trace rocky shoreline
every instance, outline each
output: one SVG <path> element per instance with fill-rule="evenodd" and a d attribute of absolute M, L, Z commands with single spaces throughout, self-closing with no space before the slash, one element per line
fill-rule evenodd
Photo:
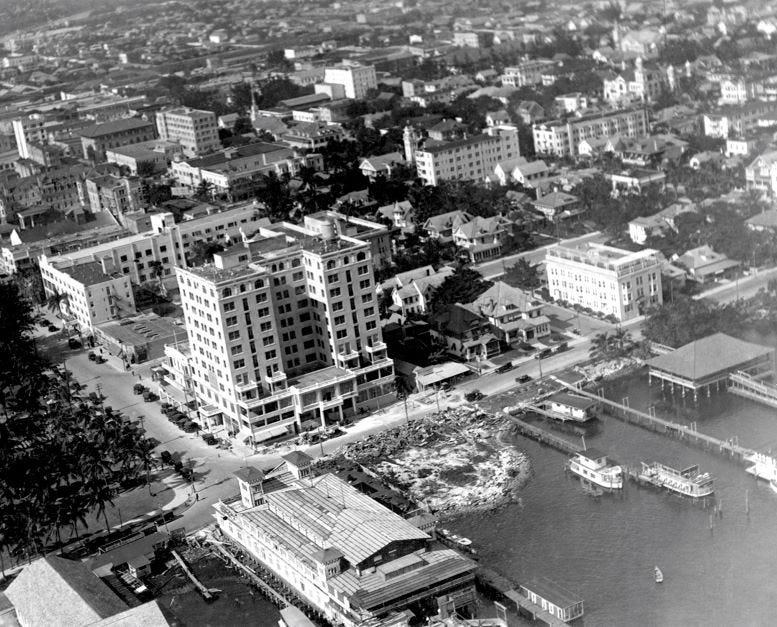
<path fill-rule="evenodd" d="M 503 437 L 509 432 L 509 425 L 504 417 L 485 412 L 476 407 L 465 405 L 369 437 L 362 441 L 347 445 L 342 452 L 345 458 L 366 466 L 391 484 L 408 493 L 411 498 L 443 518 L 479 511 L 489 510 L 517 500 L 517 493 L 531 475 L 528 457 Z"/>

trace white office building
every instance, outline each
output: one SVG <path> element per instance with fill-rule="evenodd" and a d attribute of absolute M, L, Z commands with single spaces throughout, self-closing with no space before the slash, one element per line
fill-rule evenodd
<path fill-rule="evenodd" d="M 625 321 L 643 314 L 650 307 L 662 303 L 661 265 L 657 251 L 649 249 L 634 252 L 598 244 L 585 243 L 577 245 L 551 247 L 546 254 L 546 265 L 549 290 L 553 298 L 582 306 L 606 315 L 612 315 L 620 321 Z"/>
<path fill-rule="evenodd" d="M 216 151 L 222 147 L 219 139 L 217 118 L 213 112 L 188 108 L 177 108 L 158 112 L 156 118 L 156 122 L 158 133 L 161 139 L 167 141 L 175 141 L 180 143 L 182 152 L 186 157 L 194 157 Z"/>
<path fill-rule="evenodd" d="M 377 87 L 377 80 L 374 66 L 368 65 L 339 65 L 325 68 L 324 81 L 325 84 L 334 84 L 343 86 L 346 98 L 355 99 L 364 99 L 369 89 L 373 89 Z"/>

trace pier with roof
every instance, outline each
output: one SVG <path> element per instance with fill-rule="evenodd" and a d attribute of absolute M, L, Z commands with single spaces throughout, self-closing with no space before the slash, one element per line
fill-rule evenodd
<path fill-rule="evenodd" d="M 719 390 L 722 381 L 725 390 L 730 375 L 741 373 L 759 379 L 775 374 L 775 349 L 748 342 L 721 333 L 717 333 L 678 348 L 668 353 L 653 358 L 648 361 L 650 385 L 656 379 L 660 380 L 662 388 L 667 382 L 673 391 L 677 385 L 683 397 L 689 390 L 696 400 L 701 390 L 709 396 L 712 388 Z"/>

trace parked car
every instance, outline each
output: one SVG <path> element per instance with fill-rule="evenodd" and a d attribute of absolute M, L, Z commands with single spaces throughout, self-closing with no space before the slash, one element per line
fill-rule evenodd
<path fill-rule="evenodd" d="M 543 359 L 548 357 L 551 356 L 553 351 L 549 348 L 546 348 L 534 354 L 534 358 L 537 359 Z"/>
<path fill-rule="evenodd" d="M 149 390 L 145 390 L 143 393 L 143 398 L 145 402 L 152 402 L 158 400 L 159 397 L 153 392 Z"/>
<path fill-rule="evenodd" d="M 136 383 L 133 387 L 133 392 L 136 394 L 143 394 L 146 390 L 145 386 L 144 385 L 140 383 Z"/>
<path fill-rule="evenodd" d="M 97 357 L 97 356 L 94 352 L 90 351 L 88 354 L 88 357 L 89 361 L 96 361 Z"/>
<path fill-rule="evenodd" d="M 218 441 L 216 437 L 211 433 L 202 433 L 201 436 L 205 443 L 209 445 L 213 445 L 217 444 Z"/>
<path fill-rule="evenodd" d="M 495 371 L 495 373 L 500 374 L 504 373 L 509 371 L 515 367 L 512 362 L 508 362 L 498 367 Z"/>
<path fill-rule="evenodd" d="M 477 401 L 481 399 L 485 396 L 480 390 L 473 390 L 465 394 L 465 400 L 470 402 Z"/>
<path fill-rule="evenodd" d="M 523 384 L 527 383 L 532 380 L 531 376 L 527 374 L 524 374 L 517 377 L 516 380 L 517 383 Z"/>
<path fill-rule="evenodd" d="M 106 363 L 107 359 L 101 355 L 98 354 L 95 359 L 95 362 L 98 364 Z"/>

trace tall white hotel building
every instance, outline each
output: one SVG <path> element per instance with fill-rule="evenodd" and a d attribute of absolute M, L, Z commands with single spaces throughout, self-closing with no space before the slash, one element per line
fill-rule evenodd
<path fill-rule="evenodd" d="M 214 257 L 214 263 L 198 267 L 176 269 L 188 335 L 189 366 L 202 424 L 213 431 L 224 429 L 242 439 L 250 436 L 254 442 L 334 423 L 360 410 L 382 405 L 393 399 L 394 362 L 388 358 L 380 327 L 370 243 L 340 234 L 336 223 L 324 215 L 307 217 L 305 227 L 283 223 L 271 225 Z"/>

